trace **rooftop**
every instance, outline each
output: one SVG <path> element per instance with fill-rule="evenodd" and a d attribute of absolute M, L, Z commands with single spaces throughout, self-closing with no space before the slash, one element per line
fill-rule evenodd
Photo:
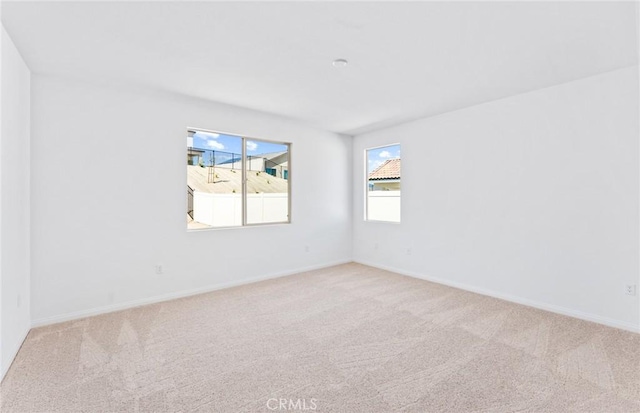
<path fill-rule="evenodd" d="M 221 194 L 241 193 L 242 189 L 242 175 L 241 171 L 219 166 L 215 168 L 214 179 L 214 183 L 208 183 L 209 167 L 202 167 L 195 165 L 187 165 L 187 181 L 189 186 L 196 191 L 201 192 Z M 247 171 L 247 191 L 249 194 L 254 193 L 288 193 L 288 181 L 284 179 L 273 176 L 264 172 L 251 171 Z"/>
<path fill-rule="evenodd" d="M 387 159 L 383 164 L 378 167 L 369 174 L 369 180 L 376 180 L 401 179 L 401 158 Z"/>

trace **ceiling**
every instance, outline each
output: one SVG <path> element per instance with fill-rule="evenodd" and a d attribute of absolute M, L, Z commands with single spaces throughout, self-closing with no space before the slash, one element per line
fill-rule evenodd
<path fill-rule="evenodd" d="M 2 21 L 33 72 L 141 85 L 285 116 L 328 130 L 352 135 L 521 93 L 637 64 L 636 11 L 634 2 L 475 2 L 471 3 L 451 2 L 294 2 L 290 3 L 202 2 L 2 2 Z M 346 68 L 334 68 L 331 62 L 339 57 L 350 61 Z"/>

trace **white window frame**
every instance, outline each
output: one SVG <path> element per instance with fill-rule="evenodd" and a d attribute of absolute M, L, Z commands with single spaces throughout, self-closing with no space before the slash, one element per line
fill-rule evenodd
<path fill-rule="evenodd" d="M 385 148 L 393 146 L 402 146 L 401 143 L 391 143 L 387 144 L 365 148 L 363 152 L 364 158 L 364 222 L 376 223 L 393 224 L 401 224 L 402 220 L 402 194 L 400 197 L 401 206 L 400 215 L 400 221 L 392 221 L 369 219 L 369 182 L 368 175 L 369 177 L 368 166 L 368 151 L 378 149 Z M 401 194 L 402 192 L 402 185 L 401 187 Z M 399 159 L 402 159 L 401 155 Z"/>
<path fill-rule="evenodd" d="M 289 142 L 276 141 L 257 137 L 252 137 L 242 134 L 217 130 L 207 129 L 196 127 L 187 127 L 187 137 L 190 132 L 201 132 L 218 134 L 236 137 L 241 139 L 242 143 L 241 166 L 242 164 L 241 178 L 242 188 L 241 192 L 242 200 L 242 221 L 241 225 L 200 228 L 187 229 L 188 232 L 196 232 L 213 230 L 230 229 L 276 225 L 291 224 L 292 220 L 292 158 L 291 153 L 293 144 Z M 246 145 L 247 141 L 256 141 L 283 145 L 287 146 L 287 171 L 288 190 L 287 197 L 288 219 L 284 221 L 260 223 L 247 223 L 247 182 L 246 159 Z M 187 181 L 186 175 L 184 180 Z"/>

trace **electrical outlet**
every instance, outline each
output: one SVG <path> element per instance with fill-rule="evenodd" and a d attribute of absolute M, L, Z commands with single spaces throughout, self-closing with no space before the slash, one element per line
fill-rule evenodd
<path fill-rule="evenodd" d="M 406 254 L 408 255 L 412 255 L 412 250 L 411 248 L 407 248 L 406 250 Z"/>
<path fill-rule="evenodd" d="M 305 251 L 307 254 L 310 250 L 310 247 L 307 245 L 305 245 Z"/>
<path fill-rule="evenodd" d="M 636 294 L 636 285 L 634 284 L 630 284 L 632 285 L 626 285 L 625 288 L 625 293 L 626 295 L 635 296 Z"/>
<path fill-rule="evenodd" d="M 374 250 L 378 250 L 379 249 L 379 245 L 380 244 L 376 243 L 374 245 Z"/>
<path fill-rule="evenodd" d="M 156 264 L 155 267 L 155 273 L 158 275 L 163 274 L 163 265 L 161 264 Z"/>

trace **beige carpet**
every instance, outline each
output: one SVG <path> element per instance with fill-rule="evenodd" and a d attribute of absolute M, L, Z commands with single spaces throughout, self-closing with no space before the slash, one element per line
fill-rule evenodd
<path fill-rule="evenodd" d="M 355 264 L 350 264 L 32 330 L 1 387 L 1 412 L 214 412 L 297 411 L 349 412 L 640 412 L 640 335 L 553 314 Z"/>

